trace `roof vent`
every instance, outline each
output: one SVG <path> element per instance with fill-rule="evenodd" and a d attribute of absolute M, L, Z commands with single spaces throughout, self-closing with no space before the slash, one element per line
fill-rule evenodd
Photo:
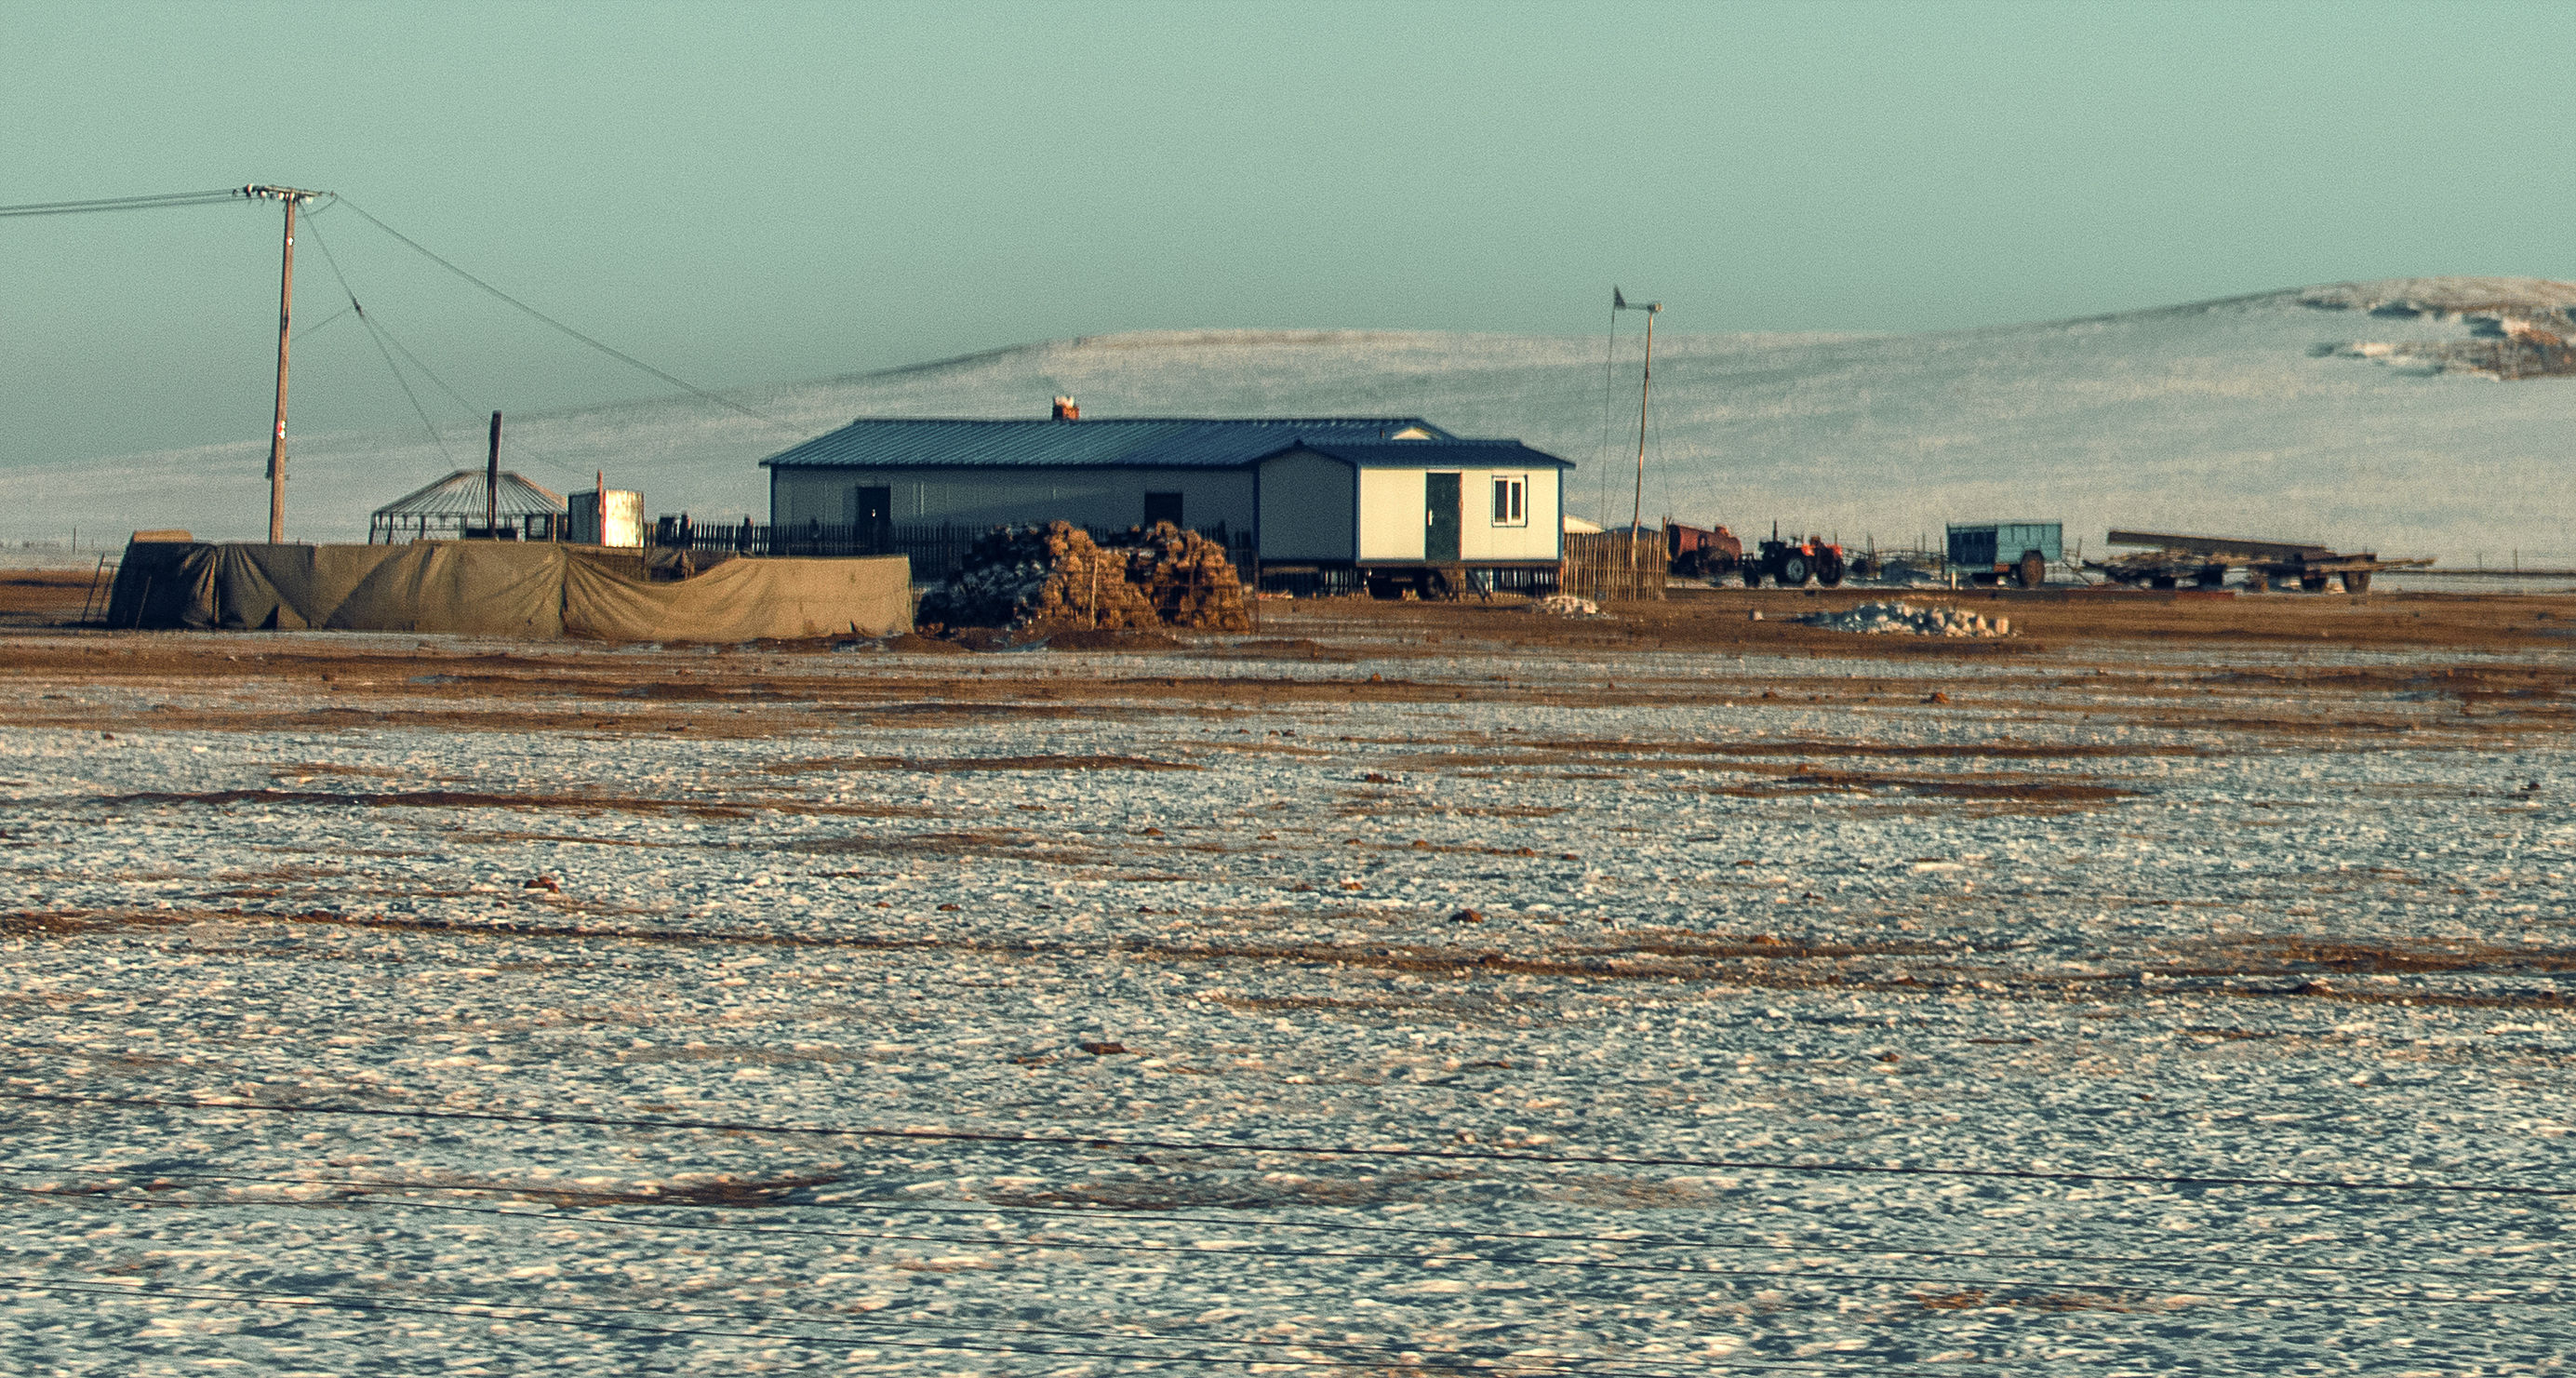
<path fill-rule="evenodd" d="M 1053 398 L 1052 415 L 1053 419 L 1061 421 L 1071 421 L 1080 419 L 1080 410 L 1074 398 L 1067 396 L 1057 396 Z"/>

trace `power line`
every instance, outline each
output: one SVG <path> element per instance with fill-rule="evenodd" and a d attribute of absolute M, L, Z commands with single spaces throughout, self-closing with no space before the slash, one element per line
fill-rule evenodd
<path fill-rule="evenodd" d="M 479 416 L 484 409 L 467 400 L 402 342 L 377 314 L 370 313 L 360 304 L 344 272 L 313 221 L 319 217 L 316 211 L 305 220 L 351 305 L 321 323 L 325 324 L 354 312 L 366 329 L 446 463 L 456 463 L 439 431 L 388 351 L 388 347 L 469 414 Z M 544 460 L 546 468 L 570 481 L 584 476 L 557 460 Z M 522 441 L 516 442 L 521 452 L 543 459 L 540 454 Z M 299 339 L 310 331 L 297 332 Z"/>
<path fill-rule="evenodd" d="M 444 460 L 452 466 L 455 462 L 444 441 L 387 347 L 375 322 L 368 317 L 314 219 L 308 216 L 306 221 L 307 231 L 312 235 L 350 303 L 349 309 L 368 330 L 371 339 Z"/>
<path fill-rule="evenodd" d="M 1153 1149 L 1176 1152 L 1263 1153 L 1342 1158 L 1376 1158 L 1582 1166 L 1676 1167 L 1806 1174 L 1986 1179 L 2189 1186 L 2244 1186 L 2309 1190 L 2576 1198 L 2576 1187 L 2419 1181 L 2360 1181 L 2235 1175 L 2096 1172 L 1612 1154 L 1555 1154 L 1506 1150 L 1307 1144 L 1252 1140 L 1235 1141 L 1113 1137 L 1101 1135 L 854 1126 L 784 1125 L 759 1122 L 416 1108 L 276 1104 L 0 1091 L 0 1099 L 81 1107 L 221 1111 L 646 1129 L 687 1129 L 809 1137 L 1120 1150 Z"/>
<path fill-rule="evenodd" d="M 1605 354 L 1604 423 L 1601 443 L 1596 449 L 1595 463 L 1601 473 L 1597 510 L 1606 515 L 1609 499 L 1607 458 L 1611 436 L 1612 410 L 1615 400 L 1615 382 L 1613 372 L 1615 361 L 1616 332 L 1620 314 L 1616 306 L 1614 289 L 1614 301 L 1607 347 Z"/>
<path fill-rule="evenodd" d="M 213 190 L 126 197 L 35 203 L 0 206 L 0 217 L 20 217 L 170 208 L 215 204 L 242 198 L 243 188 L 233 187 Z"/>
<path fill-rule="evenodd" d="M 521 300 L 422 245 L 344 197 L 334 198 L 408 247 L 489 294 L 574 339 L 687 392 L 777 428 L 799 434 L 804 432 L 722 395 L 686 382 L 555 318 Z"/>
<path fill-rule="evenodd" d="M 344 308 L 319 322 L 298 329 L 293 333 L 292 340 L 299 342 L 326 326 L 352 314 L 349 308 Z"/>

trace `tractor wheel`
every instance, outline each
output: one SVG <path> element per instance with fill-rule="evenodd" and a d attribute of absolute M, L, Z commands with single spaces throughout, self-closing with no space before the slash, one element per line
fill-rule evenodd
<path fill-rule="evenodd" d="M 1807 556 L 1792 554 L 1783 558 L 1778 566 L 1777 579 L 1781 587 L 1804 587 L 1810 580 L 1812 573 Z"/>
<path fill-rule="evenodd" d="M 2205 589 L 2214 589 L 2223 586 L 2228 567 L 2222 565 L 2205 566 L 2194 575 L 2194 582 L 2197 587 Z"/>
<path fill-rule="evenodd" d="M 2300 589 L 2307 592 L 2322 592 L 2328 588 L 2328 577 L 2321 574 L 2314 575 L 2301 575 L 2299 582 Z"/>
<path fill-rule="evenodd" d="M 2151 576 L 2148 582 L 2150 587 L 2157 590 L 2171 590 L 2177 588 L 2178 580 L 2175 576 L 2167 575 Z"/>
<path fill-rule="evenodd" d="M 1749 589 L 1759 589 L 1763 583 L 1763 570 L 1759 565 L 1748 563 L 1743 565 L 1740 572 L 1743 585 Z"/>
<path fill-rule="evenodd" d="M 2371 580 L 2371 570 L 2355 570 L 2342 573 L 2341 580 L 2345 591 L 2349 594 L 2367 594 Z"/>
<path fill-rule="evenodd" d="M 2039 588 L 2045 581 L 2047 566 L 2045 556 L 2038 550 L 2026 550 L 2017 563 L 2016 575 L 2019 586 L 2026 589 Z"/>
<path fill-rule="evenodd" d="M 1828 554 L 1819 556 L 1817 563 L 1817 580 L 1823 586 L 1829 588 L 1840 586 L 1846 575 L 1846 566 L 1840 558 Z"/>

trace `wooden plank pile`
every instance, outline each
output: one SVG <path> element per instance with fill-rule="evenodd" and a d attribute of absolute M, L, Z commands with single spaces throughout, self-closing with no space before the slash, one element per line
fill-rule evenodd
<path fill-rule="evenodd" d="M 2117 583 L 2167 589 L 2188 582 L 2203 588 L 2221 587 L 2231 569 L 2244 569 L 2246 588 L 2257 592 L 2273 588 L 2323 591 L 2337 578 L 2348 593 L 2367 593 L 2373 572 L 2429 567 L 2431 559 L 2382 559 L 2374 552 L 2338 553 L 2325 546 L 2239 538 L 2113 530 L 2107 534 L 2110 545 L 2147 547 L 2106 562 L 2087 562 L 2087 567 Z"/>
<path fill-rule="evenodd" d="M 999 526 L 977 538 L 967 551 L 957 574 L 922 599 L 915 620 L 926 630 L 980 627 L 1027 629 L 1146 629 L 1173 627 L 1209 630 L 1250 630 L 1250 614 L 1241 584 L 1223 545 L 1169 524 L 1130 533 L 1127 544 L 1101 546 L 1082 528 L 1060 520 L 1042 525 Z"/>

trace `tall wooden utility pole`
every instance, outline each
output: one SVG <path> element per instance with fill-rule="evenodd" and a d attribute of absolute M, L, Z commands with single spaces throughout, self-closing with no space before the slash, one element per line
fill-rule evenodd
<path fill-rule="evenodd" d="M 1652 335 L 1655 317 L 1661 310 L 1661 302 L 1650 302 L 1637 307 L 1626 303 L 1620 290 L 1614 286 L 1614 313 L 1626 310 L 1644 310 L 1648 316 L 1645 344 L 1644 369 L 1641 383 L 1640 436 L 1636 461 L 1636 476 L 1630 533 L 1630 565 L 1633 573 L 1640 564 L 1639 549 L 1641 542 L 1642 492 L 1647 434 L 1647 407 L 1650 400 Z"/>
<path fill-rule="evenodd" d="M 284 210 L 275 410 L 268 473 L 270 487 L 269 544 L 284 543 L 285 450 L 287 429 L 288 374 L 295 222 L 298 206 L 322 193 L 296 188 L 255 184 L 241 188 L 241 195 L 255 199 L 281 200 Z"/>

